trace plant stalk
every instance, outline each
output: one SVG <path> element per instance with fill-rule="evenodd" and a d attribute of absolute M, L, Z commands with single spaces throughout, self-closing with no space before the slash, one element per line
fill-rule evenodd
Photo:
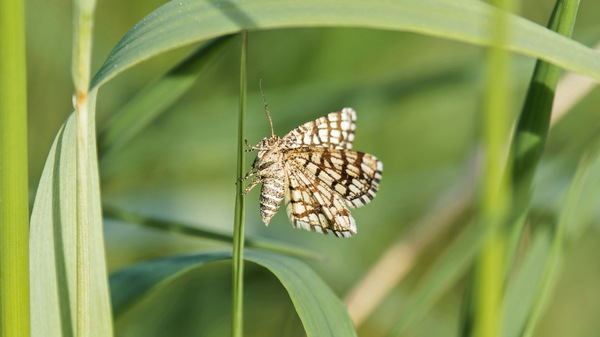
<path fill-rule="evenodd" d="M 244 157 L 245 141 L 244 130 L 246 103 L 247 81 L 246 77 L 247 51 L 247 31 L 242 31 L 242 39 L 240 73 L 240 103 L 239 107 L 240 111 L 239 115 L 237 173 L 236 188 L 236 196 L 234 226 L 233 259 L 233 308 L 232 337 L 243 337 L 243 285 L 244 259 L 243 255 L 244 239 L 244 222 L 245 200 L 243 194 L 243 184 L 242 179 L 244 175 Z"/>
<path fill-rule="evenodd" d="M 510 201 L 510 187 L 507 183 L 509 178 L 504 168 L 510 160 L 507 156 L 508 152 L 510 119 L 510 75 L 510 53 L 503 47 L 511 34 L 506 13 L 498 11 L 492 18 L 489 28 L 492 35 L 492 44 L 488 51 L 486 69 L 485 115 L 483 119 L 483 143 L 485 150 L 479 216 L 479 225 L 484 227 L 484 243 L 481 253 L 476 261 L 473 298 L 474 320 L 472 336 L 500 336 L 501 310 L 505 277 L 505 259 L 508 234 L 504 227 Z M 495 0 L 493 4 L 507 11 L 514 8 L 513 0 Z"/>
<path fill-rule="evenodd" d="M 73 23 L 74 31 L 72 53 L 72 76 L 75 89 L 74 105 L 76 118 L 77 188 L 77 306 L 76 314 L 77 320 L 77 335 L 81 337 L 87 337 L 91 335 L 90 323 L 91 319 L 90 278 L 90 213 L 91 201 L 90 195 L 91 187 L 89 162 L 91 158 L 89 137 L 95 137 L 95 130 L 89 130 L 90 119 L 95 117 L 89 115 L 89 83 L 90 83 L 93 17 L 96 1 L 92 0 L 74 0 L 74 19 Z"/>
<path fill-rule="evenodd" d="M 27 128 L 26 57 L 25 18 L 24 2 L 19 0 L 1 0 L 0 5 L 0 336 L 13 337 L 30 337 L 30 294 L 29 271 L 29 216 L 28 193 Z"/>

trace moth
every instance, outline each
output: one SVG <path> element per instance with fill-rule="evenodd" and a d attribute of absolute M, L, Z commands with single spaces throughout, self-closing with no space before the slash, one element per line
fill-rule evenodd
<path fill-rule="evenodd" d="M 242 194 L 247 194 L 257 185 L 262 183 L 260 199 L 260 209 L 262 220 L 267 226 L 285 198 L 287 214 L 294 227 L 326 234 L 331 232 L 338 237 L 350 238 L 357 233 L 356 224 L 348 208 L 360 207 L 370 202 L 375 196 L 378 190 L 383 168 L 382 162 L 372 155 L 352 150 L 356 118 L 356 112 L 351 108 L 345 108 L 304 124 L 294 129 L 282 138 L 274 134 L 272 120 L 265 101 L 265 109 L 271 128 L 271 136 L 262 138 L 256 146 L 250 146 L 246 140 L 247 152 L 258 151 L 250 170 L 242 180 L 253 178 Z"/>

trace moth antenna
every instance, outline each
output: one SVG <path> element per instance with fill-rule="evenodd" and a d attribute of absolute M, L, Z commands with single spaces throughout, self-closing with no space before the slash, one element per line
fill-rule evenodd
<path fill-rule="evenodd" d="M 265 107 L 265 111 L 269 122 L 272 133 L 272 137 L 275 137 L 273 125 L 269 110 L 268 109 L 268 105 L 266 101 L 262 85 L 262 79 L 259 80 L 259 85 L 263 102 Z"/>

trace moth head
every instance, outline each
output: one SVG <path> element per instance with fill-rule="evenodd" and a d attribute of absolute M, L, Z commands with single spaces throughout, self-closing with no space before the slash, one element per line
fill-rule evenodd
<path fill-rule="evenodd" d="M 280 138 L 280 137 L 276 135 L 272 135 L 274 136 L 262 138 L 260 142 L 257 144 L 256 148 L 261 151 L 268 150 L 274 146 L 279 142 Z"/>

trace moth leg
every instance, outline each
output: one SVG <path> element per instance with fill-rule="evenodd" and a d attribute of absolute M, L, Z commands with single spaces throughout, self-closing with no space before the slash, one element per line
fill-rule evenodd
<path fill-rule="evenodd" d="M 257 174 L 256 169 L 253 167 L 252 167 L 243 178 L 240 179 L 240 181 L 245 181 L 256 174 Z"/>
<path fill-rule="evenodd" d="M 263 181 L 264 180 L 259 177 L 254 177 L 252 181 L 245 189 L 242 194 L 243 195 L 247 194 L 248 193 L 257 185 L 263 182 Z"/>

